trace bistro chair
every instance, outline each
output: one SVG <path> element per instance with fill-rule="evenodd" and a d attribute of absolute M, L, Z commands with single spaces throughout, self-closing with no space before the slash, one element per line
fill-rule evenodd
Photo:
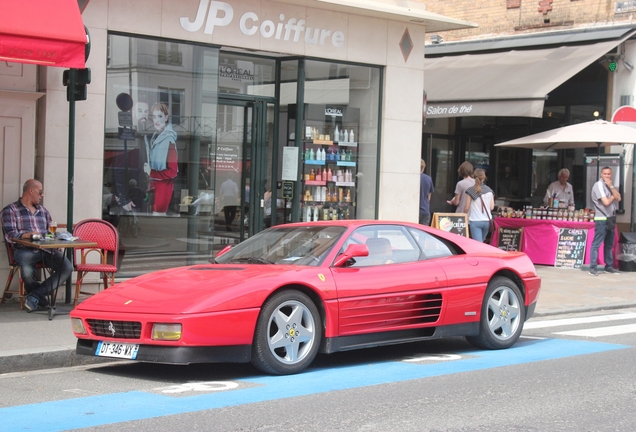
<path fill-rule="evenodd" d="M 74 268 L 77 273 L 76 285 L 74 299 L 74 305 L 77 306 L 80 294 L 91 295 L 95 293 L 80 291 L 84 277 L 91 272 L 99 272 L 103 281 L 105 289 L 114 284 L 114 275 L 118 271 L 117 264 L 117 259 L 119 252 L 119 236 L 115 227 L 109 222 L 99 219 L 86 219 L 78 223 L 73 230 L 73 236 L 82 240 L 96 242 L 98 246 L 85 248 L 75 248 L 73 254 L 73 262 Z M 89 262 L 87 258 L 90 255 L 97 258 L 99 262 Z"/>
<path fill-rule="evenodd" d="M 23 309 L 25 293 L 24 283 L 22 278 L 20 265 L 14 260 L 13 253 L 13 249 L 10 243 L 6 239 L 5 233 L 3 228 L 2 233 L 6 248 L 7 257 L 9 262 L 9 272 L 6 284 L 0 302 L 1 305 L 8 299 L 10 295 L 17 294 L 19 297 L 20 309 Z M 13 278 L 17 273 L 18 279 L 18 286 L 17 290 L 12 290 L 10 289 Z M 38 273 L 43 268 L 41 263 L 37 263 L 35 267 Z"/>
<path fill-rule="evenodd" d="M 24 297 L 24 284 L 21 277 L 21 269 L 18 263 L 14 260 L 12 247 L 4 236 L 4 229 L 3 232 L 3 238 L 5 243 L 7 255 L 9 263 L 9 272 L 0 304 L 4 303 L 9 296 L 17 293 L 19 297 L 20 309 L 23 309 Z M 18 275 L 18 291 L 10 289 L 13 279 L 16 274 Z"/>

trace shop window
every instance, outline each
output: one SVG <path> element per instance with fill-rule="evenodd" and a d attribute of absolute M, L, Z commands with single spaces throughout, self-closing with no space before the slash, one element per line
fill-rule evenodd
<path fill-rule="evenodd" d="M 199 45 L 177 44 L 160 40 L 110 34 L 108 38 L 108 59 L 106 77 L 103 189 L 103 218 L 113 223 L 119 231 L 122 247 L 136 253 L 127 253 L 123 263 L 122 274 L 129 272 L 139 273 L 162 268 L 208 261 L 213 251 L 214 242 L 205 240 L 215 230 L 211 210 L 214 204 L 214 162 L 208 149 L 216 140 L 216 112 L 218 80 L 218 49 Z"/>
<path fill-rule="evenodd" d="M 305 65 L 304 102 L 302 113 L 301 138 L 295 139 L 296 123 L 299 111 L 292 100 L 287 108 L 288 126 L 285 134 L 288 143 L 299 143 L 303 162 L 301 170 L 302 196 L 301 220 L 348 219 L 377 218 L 377 162 L 379 134 L 381 70 L 373 67 L 312 60 L 306 60 Z"/>

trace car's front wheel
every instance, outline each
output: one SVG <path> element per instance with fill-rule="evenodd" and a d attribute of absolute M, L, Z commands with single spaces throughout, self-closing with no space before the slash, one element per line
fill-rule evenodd
<path fill-rule="evenodd" d="M 515 344 L 520 337 L 525 319 L 525 308 L 521 292 L 514 282 L 505 277 L 496 277 L 490 281 L 486 290 L 482 306 L 480 322 L 480 332 L 478 336 L 467 337 L 468 342 L 477 347 L 484 349 L 501 349 L 508 348 Z"/>
<path fill-rule="evenodd" d="M 317 308 L 311 299 L 303 293 L 295 290 L 285 290 L 274 295 L 263 305 L 258 320 L 255 333 L 252 356 L 252 363 L 259 369 L 268 373 L 281 375 L 297 373 L 309 366 L 317 354 L 322 337 L 322 327 L 319 313 Z"/>

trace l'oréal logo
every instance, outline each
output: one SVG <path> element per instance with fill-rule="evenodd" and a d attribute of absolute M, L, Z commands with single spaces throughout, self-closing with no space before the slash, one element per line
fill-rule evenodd
<path fill-rule="evenodd" d="M 304 43 L 311 45 L 325 45 L 329 40 L 334 47 L 338 48 L 344 45 L 345 37 L 343 31 L 306 27 L 306 19 L 298 19 L 293 17 L 286 19 L 285 15 L 281 13 L 277 23 L 271 20 L 261 20 L 255 12 L 248 11 L 241 16 L 239 22 L 239 29 L 245 36 L 252 36 L 259 32 L 262 37 L 298 43 L 304 33 Z M 234 9 L 229 3 L 212 0 L 200 0 L 196 15 L 193 22 L 189 17 L 180 17 L 180 23 L 183 29 L 190 32 L 197 32 L 205 25 L 204 34 L 213 34 L 215 27 L 225 27 L 231 24 L 234 18 Z"/>

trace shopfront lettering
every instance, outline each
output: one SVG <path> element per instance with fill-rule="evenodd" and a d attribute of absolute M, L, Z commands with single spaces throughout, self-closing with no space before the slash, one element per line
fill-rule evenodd
<path fill-rule="evenodd" d="M 435 106 L 430 105 L 427 109 L 427 115 L 434 115 L 457 114 L 467 114 L 471 112 L 473 108 L 473 104 L 469 105 L 464 105 L 458 106 L 454 105 L 449 107 Z"/>
<path fill-rule="evenodd" d="M 292 17 L 286 19 L 284 13 L 279 15 L 279 22 L 268 20 L 261 21 L 257 13 L 248 11 L 242 15 L 239 21 L 239 29 L 245 36 L 253 36 L 258 32 L 263 37 L 286 41 L 299 42 L 304 32 L 304 42 L 309 45 L 324 45 L 328 40 L 336 48 L 343 47 L 345 40 L 343 31 L 306 27 L 306 20 Z M 233 7 L 228 3 L 211 0 L 200 0 L 197 12 L 193 22 L 187 17 L 180 17 L 180 22 L 183 29 L 190 32 L 198 32 L 205 25 L 204 34 L 213 34 L 215 27 L 226 27 L 232 23 L 234 16 Z"/>
<path fill-rule="evenodd" d="M 327 107 L 326 109 L 325 107 L 325 115 L 328 116 L 338 117 L 342 117 L 343 115 L 342 109 L 338 108 L 331 108 Z"/>
<path fill-rule="evenodd" d="M 253 81 L 254 78 L 251 70 L 236 68 L 229 66 L 225 66 L 221 65 L 219 68 L 219 77 L 231 78 L 232 80 L 241 81 L 245 80 L 248 81 Z"/>

